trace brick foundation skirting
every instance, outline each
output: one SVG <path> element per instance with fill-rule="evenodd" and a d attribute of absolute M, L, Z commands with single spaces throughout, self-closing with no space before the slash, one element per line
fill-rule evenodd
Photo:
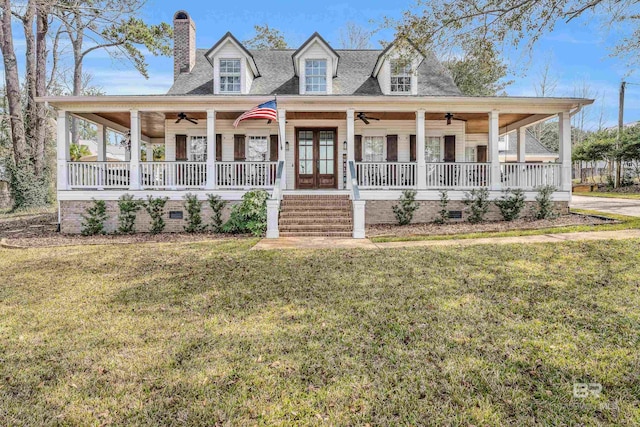
<path fill-rule="evenodd" d="M 61 232 L 67 234 L 80 234 L 82 227 L 82 215 L 85 214 L 87 208 L 93 204 L 93 201 L 60 201 L 61 225 Z M 165 204 L 165 213 L 163 217 L 166 223 L 165 232 L 183 232 L 186 224 L 186 210 L 184 206 L 184 201 L 178 200 L 174 201 L 170 200 Z M 110 234 L 117 229 L 118 223 L 118 216 L 119 210 L 117 201 L 106 201 L 107 213 L 108 217 L 105 223 L 105 231 Z M 137 232 L 149 232 L 151 219 L 145 210 L 141 209 L 136 215 L 135 228 Z M 212 212 L 207 201 L 204 201 L 202 207 L 202 216 L 203 220 L 207 225 L 211 223 Z M 224 208 L 222 217 L 225 222 L 230 215 L 231 207 L 240 201 L 230 201 Z M 183 219 L 170 219 L 168 214 L 172 211 L 181 211 L 183 215 Z"/>
<path fill-rule="evenodd" d="M 397 200 L 366 200 L 365 217 L 365 224 L 396 224 L 397 220 L 391 206 L 399 204 Z M 439 201 L 419 201 L 419 208 L 415 211 L 412 223 L 426 223 L 434 221 L 439 215 L 440 207 Z M 462 201 L 452 201 L 449 202 L 447 209 L 450 211 L 462 211 L 462 218 L 457 221 L 465 221 L 468 217 L 465 206 Z M 498 208 L 491 202 L 489 211 L 486 217 L 487 220 L 503 220 Z M 558 213 L 565 214 L 569 212 L 568 202 L 564 201 L 553 202 Z M 531 215 L 531 210 L 536 207 L 536 202 L 532 201 L 527 201 L 521 215 L 523 217 L 527 217 Z"/>

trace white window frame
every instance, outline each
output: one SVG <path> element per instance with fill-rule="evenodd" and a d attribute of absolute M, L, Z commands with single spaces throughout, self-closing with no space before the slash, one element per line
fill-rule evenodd
<path fill-rule="evenodd" d="M 206 162 L 207 156 L 207 136 L 200 133 L 194 134 L 187 134 L 187 161 L 192 162 Z M 203 141 L 204 151 L 201 155 L 202 155 L 202 160 L 195 160 L 192 156 L 196 154 L 194 154 L 192 148 L 193 141 L 197 139 L 197 140 Z"/>
<path fill-rule="evenodd" d="M 242 94 L 242 73 L 243 75 L 242 59 L 238 58 L 220 58 L 218 62 L 219 68 L 219 82 L 218 80 L 219 93 L 224 94 Z M 227 77 L 237 77 L 238 81 L 238 90 L 234 90 L 230 91 L 226 89 L 228 85 L 223 86 L 223 78 Z M 222 65 L 223 61 L 237 61 L 240 69 L 236 72 L 223 71 Z M 233 82 L 232 85 L 236 85 Z"/>
<path fill-rule="evenodd" d="M 441 135 L 426 135 L 425 140 L 425 159 L 427 163 L 438 163 L 443 162 L 444 140 L 443 136 Z M 435 162 L 429 158 L 427 156 L 428 153 L 427 148 L 429 145 L 431 139 L 438 139 L 439 141 L 439 154 L 438 158 Z"/>
<path fill-rule="evenodd" d="M 465 147 L 465 162 L 469 163 L 473 163 L 477 162 L 477 147 L 475 146 L 469 146 Z"/>
<path fill-rule="evenodd" d="M 326 94 L 328 91 L 328 87 L 329 83 L 327 75 L 328 75 L 328 70 L 329 62 L 327 58 L 304 58 L 304 85 L 305 93 L 322 94 Z M 316 61 L 320 61 L 324 62 L 324 75 L 309 75 L 307 65 L 309 62 L 313 62 Z M 311 77 L 320 78 L 320 77 L 324 78 L 324 90 L 316 90 L 310 89 L 307 79 Z M 314 83 L 310 86 L 313 87 Z"/>
<path fill-rule="evenodd" d="M 387 151 L 386 136 L 384 135 L 364 135 L 362 138 L 362 152 L 361 154 L 363 162 L 378 163 L 382 162 L 386 162 L 387 155 Z M 366 148 L 369 143 L 370 145 L 374 138 L 377 139 L 379 138 L 382 142 L 382 160 L 368 160 L 366 154 Z"/>
<path fill-rule="evenodd" d="M 397 68 L 398 63 L 403 61 L 400 59 L 391 59 L 389 62 L 390 71 L 389 72 L 389 87 L 390 93 L 395 94 L 412 94 L 413 90 L 414 80 L 414 74 L 412 70 L 413 66 L 412 62 L 410 61 L 404 66 L 402 72 L 394 72 Z M 408 78 L 409 81 L 402 84 L 405 90 L 397 90 L 400 84 L 396 82 L 395 84 L 396 90 L 394 90 L 394 79 L 398 79 L 401 78 Z"/>
<path fill-rule="evenodd" d="M 246 135 L 245 154 L 245 161 L 258 162 L 265 162 L 269 161 L 270 157 L 270 140 L 268 135 L 260 134 L 253 135 Z M 262 160 L 250 160 L 249 155 L 251 148 L 251 143 L 258 140 L 264 140 L 266 148 L 265 152 Z"/>

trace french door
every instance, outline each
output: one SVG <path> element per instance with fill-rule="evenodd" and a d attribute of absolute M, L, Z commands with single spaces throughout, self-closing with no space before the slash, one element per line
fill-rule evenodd
<path fill-rule="evenodd" d="M 337 156 L 336 129 L 296 129 L 296 188 L 303 189 L 322 189 L 337 188 L 337 181 L 336 177 L 337 169 Z"/>

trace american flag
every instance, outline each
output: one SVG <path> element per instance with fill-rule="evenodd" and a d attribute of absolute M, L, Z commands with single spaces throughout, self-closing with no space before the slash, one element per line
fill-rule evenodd
<path fill-rule="evenodd" d="M 277 121 L 277 103 L 275 99 L 270 101 L 266 102 L 255 107 L 250 110 L 243 113 L 236 119 L 234 123 L 234 127 L 237 127 L 240 122 L 244 120 L 251 119 L 263 119 Z"/>

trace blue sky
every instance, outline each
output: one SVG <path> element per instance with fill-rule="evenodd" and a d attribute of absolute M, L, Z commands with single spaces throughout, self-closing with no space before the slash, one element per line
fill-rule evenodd
<path fill-rule="evenodd" d="M 340 30 L 349 20 L 369 29 L 378 28 L 385 16 L 397 18 L 414 3 L 409 0 L 371 0 L 359 3 L 336 0 L 324 0 L 320 3 L 287 0 L 267 2 L 248 0 L 241 2 L 215 2 L 200 0 L 181 2 L 150 0 L 144 11 L 144 18 L 149 22 L 171 21 L 176 10 L 183 4 L 197 24 L 197 47 L 208 48 L 229 30 L 241 40 L 251 38 L 254 24 L 267 24 L 282 31 L 290 45 L 298 46 L 316 30 L 332 44 L 338 48 Z M 583 19 L 567 25 L 559 23 L 555 31 L 543 37 L 530 55 L 510 49 L 505 53 L 515 73 L 510 77 L 515 82 L 506 89 L 509 95 L 535 95 L 534 86 L 542 63 L 550 61 L 553 76 L 557 79 L 556 96 L 574 96 L 577 85 L 589 84 L 598 104 L 591 108 L 590 121 L 595 127 L 602 109 L 607 125 L 614 125 L 617 121 L 618 88 L 621 78 L 630 73 L 623 60 L 610 57 L 608 47 L 614 44 L 618 36 L 604 32 L 598 23 Z M 128 65 L 113 61 L 103 52 L 95 52 L 85 61 L 85 70 L 94 76 L 94 84 L 101 86 L 107 94 L 165 93 L 172 84 L 172 58 L 156 58 L 149 56 L 150 79 L 146 80 Z M 625 116 L 625 122 L 640 120 L 640 86 L 630 85 L 628 89 Z M 374 37 L 374 46 L 378 46 L 377 40 L 392 40 L 392 30 L 381 30 Z M 14 33 L 18 47 L 23 44 L 21 31 L 17 27 Z M 640 82 L 640 76 L 631 72 L 626 79 Z"/>

